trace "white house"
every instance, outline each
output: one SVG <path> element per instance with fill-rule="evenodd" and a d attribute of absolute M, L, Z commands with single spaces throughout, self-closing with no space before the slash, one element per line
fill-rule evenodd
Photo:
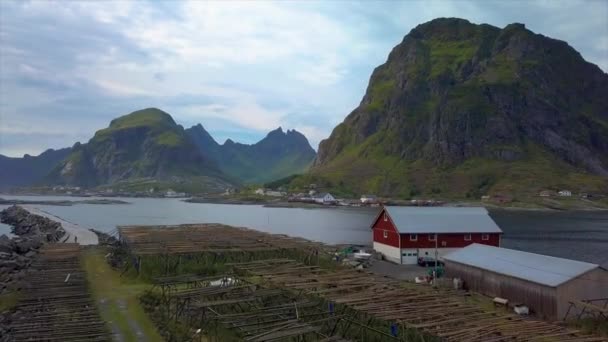
<path fill-rule="evenodd" d="M 571 191 L 567 190 L 562 190 L 558 192 L 559 196 L 568 197 L 570 197 L 572 195 Z"/>
<path fill-rule="evenodd" d="M 314 195 L 313 198 L 316 203 L 322 204 L 326 204 L 335 203 L 336 201 L 336 199 L 329 193 L 321 193 Z"/>
<path fill-rule="evenodd" d="M 265 193 L 265 192 L 263 188 L 259 188 L 255 190 L 255 194 L 258 195 L 264 195 Z"/>
<path fill-rule="evenodd" d="M 378 201 L 377 196 L 373 195 L 365 195 L 365 194 L 361 196 L 360 201 L 363 204 L 370 204 L 377 203 Z"/>
<path fill-rule="evenodd" d="M 170 189 L 166 191 L 165 196 L 166 197 L 170 198 L 174 198 L 185 197 L 186 194 L 183 192 L 175 192 L 174 190 Z"/>

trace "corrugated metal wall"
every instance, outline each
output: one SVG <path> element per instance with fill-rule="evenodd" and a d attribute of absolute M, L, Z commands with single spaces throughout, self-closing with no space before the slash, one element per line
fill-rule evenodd
<path fill-rule="evenodd" d="M 473 291 L 478 292 L 493 297 L 499 297 L 508 299 L 511 304 L 520 303 L 527 305 L 538 317 L 551 320 L 563 318 L 558 316 L 556 297 L 558 291 L 554 288 L 522 280 L 454 262 L 445 260 L 446 277 L 455 277 L 463 279 L 465 287 Z"/>
<path fill-rule="evenodd" d="M 590 300 L 604 298 L 608 298 L 608 271 L 597 267 L 596 269 L 589 271 L 574 279 L 559 286 L 557 291 L 559 300 L 558 303 L 558 319 L 563 319 L 570 305 L 568 301 L 579 300 Z M 575 315 L 579 312 L 573 309 L 568 315 Z"/>

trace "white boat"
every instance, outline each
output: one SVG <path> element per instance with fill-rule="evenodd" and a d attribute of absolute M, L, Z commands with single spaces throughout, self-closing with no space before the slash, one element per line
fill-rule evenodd
<path fill-rule="evenodd" d="M 359 250 L 353 254 L 354 259 L 359 260 L 366 260 L 371 258 L 372 254 L 368 253 L 363 250 Z"/>

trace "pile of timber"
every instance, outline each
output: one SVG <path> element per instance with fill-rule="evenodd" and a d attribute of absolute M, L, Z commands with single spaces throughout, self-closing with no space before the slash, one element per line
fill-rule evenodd
<path fill-rule="evenodd" d="M 231 330 L 243 341 L 282 341 L 289 339 L 323 341 L 349 342 L 337 334 L 337 327 L 343 317 L 334 313 L 319 309 L 321 302 L 309 300 L 305 298 L 296 299 L 290 292 L 283 289 L 267 288 L 236 278 L 232 275 L 215 276 L 216 281 L 209 282 L 205 279 L 203 285 L 192 288 L 182 288 L 172 293 L 167 298 L 169 317 L 203 328 L 208 336 L 213 336 L 213 324 L 218 323 Z M 195 277 L 180 277 L 158 279 L 155 285 L 160 287 L 184 281 L 183 285 L 192 284 L 192 280 L 201 281 Z"/>
<path fill-rule="evenodd" d="M 235 227 L 218 224 L 187 224 L 175 226 L 119 226 L 118 230 L 121 241 L 127 246 L 133 255 L 182 254 L 202 253 L 209 252 L 215 253 L 238 252 L 258 252 L 275 251 L 287 249 L 313 249 L 317 250 L 330 247 L 301 238 L 296 238 L 278 234 L 272 234 L 241 227 Z"/>
<path fill-rule="evenodd" d="M 603 337 L 587 335 L 549 322 L 528 319 L 511 314 L 484 310 L 475 304 L 468 303 L 453 290 L 438 290 L 422 285 L 411 285 L 407 287 L 397 281 L 368 273 L 351 269 L 329 270 L 292 261 L 278 260 L 260 260 L 251 262 L 230 265 L 240 274 L 259 277 L 274 286 L 318 296 L 335 303 L 345 305 L 356 311 L 361 312 L 381 320 L 398 323 L 409 329 L 415 329 L 423 334 L 437 337 L 444 341 L 564 341 L 597 342 L 608 341 Z"/>
<path fill-rule="evenodd" d="M 81 269 L 80 254 L 80 246 L 76 244 L 48 244 L 42 247 L 38 256 L 32 265 L 25 280 L 27 284 L 23 289 L 17 305 L 9 319 L 8 330 L 4 332 L 9 341 L 110 341 L 111 337 L 103 321 L 99 315 L 89 290 L 85 272 Z"/>

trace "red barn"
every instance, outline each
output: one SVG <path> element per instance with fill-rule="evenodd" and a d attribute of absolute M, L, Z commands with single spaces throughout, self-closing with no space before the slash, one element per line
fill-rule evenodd
<path fill-rule="evenodd" d="M 373 233 L 373 248 L 384 255 L 387 260 L 403 264 L 416 264 L 418 257 L 428 256 L 434 259 L 436 249 L 439 258 L 448 253 L 474 243 L 484 244 L 499 247 L 502 231 L 491 218 L 485 208 L 481 207 L 406 207 L 384 206 L 371 225 Z"/>

